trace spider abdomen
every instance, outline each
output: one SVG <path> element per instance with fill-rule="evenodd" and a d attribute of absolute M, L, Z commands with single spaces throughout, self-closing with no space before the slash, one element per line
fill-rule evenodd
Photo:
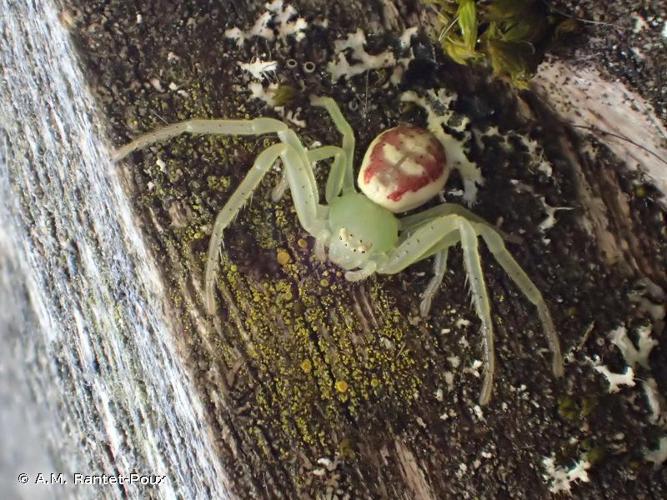
<path fill-rule="evenodd" d="M 365 195 L 377 204 L 395 213 L 402 212 L 418 207 L 438 193 L 445 185 L 449 172 L 445 150 L 440 141 L 429 131 L 415 126 L 401 125 L 385 131 L 376 137 L 370 145 L 363 160 L 358 179 L 359 187 Z"/>

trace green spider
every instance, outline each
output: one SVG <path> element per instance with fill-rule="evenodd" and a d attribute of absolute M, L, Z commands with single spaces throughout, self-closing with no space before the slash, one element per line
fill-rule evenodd
<path fill-rule="evenodd" d="M 527 298 L 535 305 L 552 353 L 552 370 L 557 377 L 563 374 L 563 363 L 556 331 L 547 306 L 540 292 L 505 247 L 501 235 L 489 224 L 459 205 L 447 203 L 404 217 L 394 215 L 420 206 L 437 194 L 444 186 L 449 172 L 445 150 L 439 140 L 428 130 L 410 126 L 400 126 L 384 131 L 370 145 L 363 161 L 358 180 L 362 193 L 357 192 L 354 184 L 353 163 L 355 140 L 353 131 L 333 99 L 326 97 L 312 97 L 311 105 L 325 107 L 343 138 L 341 147 L 329 145 L 307 150 L 295 133 L 282 121 L 265 117 L 248 120 L 194 119 L 169 125 L 145 134 L 114 152 L 114 159 L 119 160 L 136 150 L 181 134 L 256 135 L 276 133 L 281 142 L 270 146 L 259 154 L 252 168 L 217 216 L 210 239 L 205 276 L 206 301 L 210 314 L 215 312 L 215 285 L 220 262 L 219 255 L 224 231 L 248 200 L 265 175 L 280 157 L 284 166 L 284 180 L 289 187 L 300 225 L 315 239 L 314 253 L 321 261 L 329 260 L 346 271 L 345 278 L 350 281 L 361 281 L 373 274 L 395 274 L 424 259 L 434 256 L 434 275 L 424 292 L 420 306 L 422 316 L 428 316 L 432 301 L 445 276 L 448 248 L 460 243 L 474 305 L 481 322 L 484 342 L 485 373 L 479 403 L 487 404 L 491 396 L 495 366 L 494 339 L 490 305 L 478 249 L 478 237 L 482 238 L 495 258 Z M 326 204 L 322 204 L 313 171 L 314 163 L 327 159 L 333 159 L 325 190 Z M 274 201 L 281 195 L 278 185 L 274 191 Z"/>

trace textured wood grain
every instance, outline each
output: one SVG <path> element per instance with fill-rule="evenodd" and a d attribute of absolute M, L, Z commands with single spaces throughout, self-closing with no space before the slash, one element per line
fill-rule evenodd
<path fill-rule="evenodd" d="M 573 487 L 586 496 L 662 497 L 666 478 L 642 457 L 664 430 L 653 421 L 640 386 L 613 395 L 590 364 L 595 355 L 618 372 L 624 361 L 605 336 L 613 327 L 651 324 L 658 339 L 663 295 L 652 285 L 634 302 L 627 296 L 641 277 L 662 284 L 665 254 L 664 214 L 644 178 L 628 170 L 602 143 L 592 156 L 584 140 L 549 108 L 549 95 L 516 94 L 503 85 L 440 58 L 421 37 L 422 49 L 433 57 L 430 75 L 416 74 L 404 87 L 422 92 L 433 85 L 457 94 L 457 111 L 479 135 L 468 145 L 486 180 L 474 210 L 514 236 L 510 249 L 540 287 L 551 307 L 569 362 L 563 380 L 552 378 L 545 342 L 533 312 L 485 251 L 483 255 L 498 334 L 499 373 L 491 406 L 478 408 L 480 340 L 477 321 L 469 305 L 459 252 L 452 252 L 450 269 L 429 321 L 418 319 L 419 294 L 428 280 L 431 265 L 424 263 L 395 277 L 379 277 L 360 284 L 345 283 L 333 267 L 312 260 L 312 242 L 297 224 L 289 197 L 274 205 L 267 200 L 274 174 L 226 234 L 217 316 L 206 315 L 201 285 L 211 221 L 267 140 L 183 138 L 142 151 L 115 168 L 95 145 L 103 134 L 88 114 L 93 102 L 78 88 L 57 99 L 62 71 L 71 83 L 83 77 L 55 51 L 66 39 L 51 10 L 49 44 L 19 27 L 42 18 L 13 6 L 8 12 L 21 22 L 10 31 L 11 70 L 24 77 L 3 81 L 4 157 L 10 159 L 3 206 L 12 222 L 4 233 L 3 291 L 13 310 L 26 311 L 26 324 L 4 315 L 8 342 L 19 354 L 6 365 L 24 392 L 1 391 L 13 408 L 39 409 L 42 423 L 36 435 L 49 437 L 55 469 L 168 473 L 169 482 L 159 490 L 109 488 L 107 496 L 222 497 L 228 489 L 242 498 L 382 498 L 541 497 L 549 495 L 543 459 L 552 455 L 566 468 L 582 457 L 591 458 L 590 482 Z M 309 21 L 322 14 L 330 24 L 309 34 L 308 43 L 276 45 L 255 41 L 240 49 L 223 35 L 230 26 L 251 27 L 264 4 L 157 1 L 138 4 L 114 1 L 65 1 L 59 17 L 74 39 L 89 82 L 114 145 L 163 123 L 194 117 L 242 117 L 273 113 L 247 94 L 248 79 L 237 66 L 256 57 L 297 60 L 298 69 L 278 72 L 275 79 L 298 90 L 291 107 L 309 126 L 299 132 L 307 143 L 340 141 L 324 115 L 308 106 L 308 92 L 335 96 L 358 135 L 357 161 L 374 135 L 398 121 L 423 123 L 423 113 L 399 106 L 399 89 L 384 87 L 381 72 L 334 85 L 325 70 L 337 39 L 360 26 L 369 34 L 369 51 L 378 52 L 397 40 L 403 28 L 423 23 L 426 13 L 411 2 L 300 2 L 296 7 Z M 661 346 L 640 377 L 654 377 L 663 394 L 667 362 Z M 527 135 L 538 143 L 553 175 L 541 172 L 518 138 Z M 557 213 L 554 227 L 540 231 L 549 206 L 575 208 Z M 14 69 L 24 61 L 35 61 L 35 54 L 48 54 L 39 71 Z M 480 135 L 497 126 L 506 139 Z M 33 116 L 38 125 L 27 129 L 20 116 Z M 314 74 L 300 70 L 306 60 L 317 64 Z M 454 178 L 447 195 L 455 199 L 460 182 Z M 277 253 L 288 252 L 290 260 L 281 264 Z M 70 114 L 77 125 L 60 126 Z M 25 40 L 44 49 L 30 52 Z M 31 327 L 49 336 L 29 336 Z M 80 496 L 94 496 L 99 490 L 87 489 Z"/>
<path fill-rule="evenodd" d="M 174 349 L 172 324 L 167 311 L 159 272 L 148 255 L 104 142 L 104 131 L 67 35 L 51 2 L 2 2 L 0 24 L 3 78 L 0 87 L 0 203 L 2 226 L 0 233 L 0 332 L 1 344 L 0 414 L 3 430 L 0 462 L 3 498 L 98 498 L 184 497 L 227 497 L 226 481 L 204 420 L 204 410 Z M 137 485 L 73 486 L 73 473 L 123 475 L 132 473 L 168 476 L 157 488 Z M 34 480 L 37 473 L 63 473 L 68 485 L 35 485 Z M 31 475 L 29 484 L 19 484 L 16 477 L 21 471 Z"/>

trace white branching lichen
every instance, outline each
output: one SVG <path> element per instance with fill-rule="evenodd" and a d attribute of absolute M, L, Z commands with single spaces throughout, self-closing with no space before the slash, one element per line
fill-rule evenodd
<path fill-rule="evenodd" d="M 661 466 L 667 459 L 667 435 L 660 438 L 657 449 L 651 450 L 645 450 L 644 457 L 647 461 L 653 462 L 656 468 Z"/>
<path fill-rule="evenodd" d="M 538 230 L 543 233 L 554 226 L 557 220 L 555 216 L 556 212 L 561 211 L 573 210 L 573 207 L 563 207 L 551 206 L 546 202 L 546 198 L 541 195 L 540 200 L 543 206 L 547 216 L 538 226 Z"/>
<path fill-rule="evenodd" d="M 274 106 L 275 102 L 273 96 L 278 87 L 278 83 L 271 83 L 265 88 L 263 84 L 258 82 L 252 82 L 248 85 L 248 89 L 250 90 L 252 98 L 261 100 L 270 106 Z"/>
<path fill-rule="evenodd" d="M 296 41 L 300 41 L 306 36 L 305 34 L 308 24 L 303 17 L 299 17 L 298 13 L 294 7 L 290 5 L 285 5 L 284 0 L 273 0 L 273 2 L 265 4 L 265 11 L 261 13 L 255 22 L 252 28 L 246 31 L 236 27 L 226 30 L 224 34 L 226 38 L 235 40 L 238 47 L 243 47 L 245 41 L 250 40 L 255 37 L 263 38 L 271 42 L 276 40 L 283 41 L 292 36 Z"/>
<path fill-rule="evenodd" d="M 390 49 L 377 54 L 370 54 L 365 50 L 366 38 L 364 32 L 360 29 L 353 33 L 349 33 L 346 38 L 335 41 L 335 59 L 328 64 L 327 68 L 334 82 L 342 78 L 350 78 L 372 70 L 387 69 L 393 69 L 387 85 L 398 85 L 409 64 L 414 58 L 414 53 L 410 45 L 412 37 L 416 35 L 419 27 L 412 27 L 406 29 L 399 38 L 401 57 L 397 57 Z"/>
<path fill-rule="evenodd" d="M 591 465 L 583 456 L 569 469 L 562 466 L 557 466 L 553 454 L 549 457 L 544 457 L 542 462 L 546 473 L 543 477 L 549 484 L 549 489 L 551 493 L 571 493 L 571 484 L 577 481 L 584 482 L 590 482 L 587 471 Z"/>
<path fill-rule="evenodd" d="M 263 81 L 267 79 L 270 74 L 274 74 L 278 67 L 278 63 L 275 61 L 263 61 L 259 59 L 256 59 L 249 63 L 245 63 L 238 61 L 237 64 L 245 71 L 251 74 L 256 80 Z"/>
<path fill-rule="evenodd" d="M 651 351 L 658 343 L 655 339 L 651 338 L 652 326 L 641 326 L 636 331 L 638 339 L 637 348 L 627 334 L 627 330 L 623 325 L 609 332 L 608 336 L 610 340 L 620 351 L 627 365 L 633 368 L 638 364 L 644 368 L 649 369 L 649 358 Z"/>
<path fill-rule="evenodd" d="M 658 391 L 657 381 L 652 377 L 650 377 L 642 383 L 644 391 L 651 414 L 649 420 L 652 424 L 667 428 L 667 411 L 666 413 L 667 406 L 664 398 Z"/>
<path fill-rule="evenodd" d="M 466 131 L 468 120 L 464 118 L 455 130 L 466 134 L 462 142 L 444 131 L 443 126 L 447 126 L 454 113 L 448 108 L 456 99 L 456 94 L 448 93 L 443 89 L 436 91 L 432 90 L 428 91 L 425 98 L 412 91 L 405 92 L 400 96 L 401 102 L 411 102 L 419 105 L 427 111 L 427 127 L 440 141 L 443 145 L 447 154 L 449 166 L 458 170 L 463 180 L 464 188 L 464 200 L 468 206 L 472 206 L 476 201 L 478 185 L 482 185 L 484 181 L 479 167 L 467 158 L 463 145 L 470 137 L 470 133 Z M 434 103 L 443 108 L 442 112 L 436 112 Z"/>
<path fill-rule="evenodd" d="M 595 370 L 605 376 L 610 384 L 609 389 L 610 393 L 617 392 L 622 384 L 631 387 L 635 386 L 634 377 L 634 368 L 638 365 L 650 370 L 649 361 L 651 350 L 659 343 L 651 337 L 652 326 L 640 326 L 636 331 L 638 340 L 636 346 L 628 336 L 626 327 L 623 325 L 611 331 L 608 335 L 609 340 L 619 349 L 627 366 L 623 373 L 613 373 L 605 365 L 601 365 L 598 359 L 592 361 Z M 649 405 L 652 403 L 649 399 Z M 647 396 L 650 392 L 646 392 Z"/>
<path fill-rule="evenodd" d="M 343 40 L 337 40 L 335 43 L 336 61 L 328 63 L 328 69 L 334 82 L 343 77 L 348 78 L 372 70 L 391 67 L 396 64 L 396 59 L 391 51 L 385 51 L 379 54 L 372 55 L 365 51 L 366 38 L 363 30 L 359 29 L 356 32 L 348 34 L 347 38 Z M 345 53 L 348 48 L 351 52 L 351 58 L 359 62 L 350 63 Z"/>
<path fill-rule="evenodd" d="M 623 373 L 612 373 L 606 365 L 596 364 L 594 367 L 595 371 L 602 374 L 607 380 L 609 384 L 608 393 L 615 393 L 619 391 L 620 386 L 624 385 L 630 387 L 635 387 L 634 372 L 632 368 L 628 366 Z"/>
<path fill-rule="evenodd" d="M 266 4 L 266 8 L 273 13 L 273 22 L 278 32 L 278 40 L 284 40 L 290 36 L 294 37 L 297 41 L 301 41 L 306 36 L 304 32 L 308 26 L 307 22 L 303 17 L 299 17 L 295 8 L 291 5 L 284 5 L 283 0 L 274 0 L 271 4 Z"/>

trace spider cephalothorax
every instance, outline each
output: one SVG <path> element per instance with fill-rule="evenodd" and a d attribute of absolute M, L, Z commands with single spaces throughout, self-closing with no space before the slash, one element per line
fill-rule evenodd
<path fill-rule="evenodd" d="M 352 281 L 364 279 L 373 274 L 394 274 L 421 260 L 434 256 L 434 274 L 425 291 L 420 306 L 421 315 L 428 316 L 432 300 L 444 278 L 449 247 L 460 243 L 475 309 L 481 321 L 484 336 L 485 374 L 480 400 L 483 405 L 490 400 L 495 363 L 493 326 L 488 295 L 483 277 L 477 239 L 482 238 L 497 261 L 536 308 L 553 353 L 552 368 L 556 375 L 562 374 L 563 368 L 558 339 L 546 304 L 540 292 L 507 250 L 501 236 L 492 226 L 459 205 L 445 203 L 401 218 L 394 214 L 419 207 L 442 190 L 449 173 L 446 151 L 436 137 L 428 131 L 417 127 L 402 125 L 383 132 L 370 144 L 360 170 L 358 181 L 362 193 L 357 192 L 354 183 L 354 133 L 333 98 L 313 97 L 311 103 L 326 108 L 343 137 L 342 146 L 323 146 L 311 149 L 305 148 L 295 133 L 283 122 L 265 117 L 248 120 L 215 120 L 195 119 L 170 125 L 141 136 L 117 151 L 114 156 L 119 159 L 138 149 L 183 133 L 202 134 L 245 135 L 277 134 L 281 142 L 270 146 L 259 154 L 252 168 L 217 216 L 210 240 L 205 277 L 207 304 L 212 315 L 215 311 L 215 286 L 223 233 L 279 157 L 283 161 L 285 178 L 290 190 L 300 224 L 315 240 L 315 254 L 322 260 L 328 259 L 345 270 L 346 279 Z M 327 159 L 333 159 L 325 190 L 326 204 L 322 204 L 313 171 L 314 163 Z"/>

